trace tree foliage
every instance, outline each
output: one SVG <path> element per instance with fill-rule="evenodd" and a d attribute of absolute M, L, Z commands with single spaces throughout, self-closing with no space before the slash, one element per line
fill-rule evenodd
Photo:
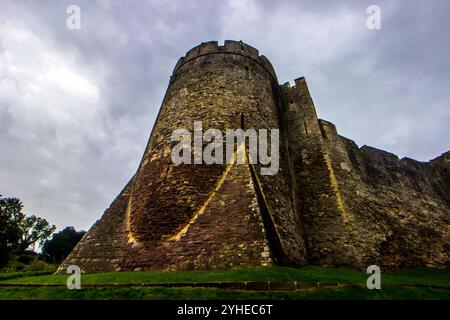
<path fill-rule="evenodd" d="M 50 224 L 44 219 L 34 215 L 30 216 L 27 216 L 22 212 L 23 206 L 22 202 L 16 198 L 6 198 L 0 195 L 0 266 L 1 266 L 7 263 L 12 254 L 20 254 L 29 248 L 34 248 L 36 244 L 43 245 L 45 241 L 55 230 L 55 226 Z"/>
<path fill-rule="evenodd" d="M 46 241 L 42 249 L 42 255 L 45 260 L 49 262 L 55 263 L 59 263 L 63 261 L 82 238 L 86 232 L 84 231 L 76 231 L 74 227 L 67 227 L 59 232 L 54 234 L 52 238 Z"/>

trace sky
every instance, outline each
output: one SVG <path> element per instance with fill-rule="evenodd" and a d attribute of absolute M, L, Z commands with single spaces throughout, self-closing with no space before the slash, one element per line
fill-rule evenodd
<path fill-rule="evenodd" d="M 25 212 L 46 218 L 60 230 L 66 226 L 87 230 L 103 213 L 137 169 L 176 62 L 191 48 L 203 42 L 215 40 L 222 44 L 225 39 L 241 40 L 256 48 L 272 62 L 281 84 L 302 76 L 306 77 L 319 117 L 335 123 L 339 133 L 355 141 L 359 146 L 368 145 L 421 161 L 427 161 L 450 149 L 450 2 L 445 0 L 417 1 L 315 1 L 311 0 L 273 1 L 241 0 L 99 1 L 52 1 L 0 0 L 0 195 L 19 197 L 25 205 Z M 380 9 L 381 29 L 368 29 L 366 22 L 370 15 L 366 11 L 369 5 L 377 5 Z M 80 7 L 80 29 L 69 29 L 66 21 L 72 16 L 65 11 L 71 4 Z"/>

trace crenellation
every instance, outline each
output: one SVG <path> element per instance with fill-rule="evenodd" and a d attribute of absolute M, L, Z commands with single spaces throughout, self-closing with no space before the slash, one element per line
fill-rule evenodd
<path fill-rule="evenodd" d="M 225 40 L 224 44 L 223 46 L 219 46 L 217 41 L 211 41 L 203 43 L 193 48 L 186 53 L 185 57 L 181 58 L 176 65 L 173 72 L 173 76 L 180 69 L 182 65 L 197 58 L 205 55 L 221 53 L 224 54 L 234 54 L 246 57 L 261 65 L 276 81 L 276 75 L 273 67 L 270 62 L 266 57 L 262 55 L 260 56 L 258 50 L 240 41 L 229 40 Z"/>
<path fill-rule="evenodd" d="M 205 42 L 201 44 L 198 48 L 198 50 L 197 54 L 203 54 L 213 52 L 217 52 L 219 47 L 218 42 L 216 41 L 208 41 L 210 42 Z"/>
<path fill-rule="evenodd" d="M 301 88 L 306 85 L 306 81 L 304 76 L 301 76 L 301 77 L 294 79 L 295 85 L 295 87 L 300 88 Z"/>

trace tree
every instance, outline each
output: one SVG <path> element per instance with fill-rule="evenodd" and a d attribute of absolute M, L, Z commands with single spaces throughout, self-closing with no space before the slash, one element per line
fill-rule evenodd
<path fill-rule="evenodd" d="M 21 211 L 23 206 L 21 202 L 17 199 L 13 198 L 3 198 L 0 194 L 0 267 L 7 263 L 12 252 L 18 243 L 20 239 L 20 229 L 19 224 L 15 222 L 23 219 Z"/>
<path fill-rule="evenodd" d="M 74 227 L 67 227 L 59 232 L 54 234 L 53 237 L 45 242 L 42 248 L 42 255 L 45 260 L 49 262 L 56 263 L 61 263 L 69 254 L 81 239 L 86 232 L 84 231 L 76 231 Z"/>
<path fill-rule="evenodd" d="M 33 215 L 28 217 L 22 212 L 23 208 L 22 202 L 16 198 L 5 198 L 0 195 L 0 266 L 6 264 L 9 260 L 12 254 L 21 254 L 30 247 L 34 248 L 36 244 L 43 245 L 44 241 L 55 231 L 55 225 L 52 226 L 44 219 Z"/>
<path fill-rule="evenodd" d="M 21 233 L 21 237 L 18 246 L 19 251 L 22 252 L 31 247 L 34 251 L 36 244 L 42 247 L 47 239 L 52 235 L 56 228 L 54 225 L 52 226 L 43 218 L 33 215 L 22 220 L 19 226 Z"/>

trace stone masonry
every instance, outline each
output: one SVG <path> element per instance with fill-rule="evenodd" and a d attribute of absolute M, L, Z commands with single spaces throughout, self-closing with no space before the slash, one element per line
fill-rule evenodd
<path fill-rule="evenodd" d="M 82 239 L 58 270 L 63 273 L 69 265 L 78 265 L 85 272 L 148 270 L 218 269 L 255 266 L 283 265 L 300 266 L 308 264 L 352 267 L 360 270 L 374 263 L 388 270 L 410 266 L 449 267 L 450 261 L 450 151 L 426 163 L 405 158 L 400 160 L 393 154 L 367 146 L 359 147 L 352 141 L 339 135 L 334 125 L 318 118 L 304 78 L 295 79 L 295 86 L 279 85 L 274 69 L 268 60 L 249 45 L 235 41 L 226 41 L 222 47 L 216 42 L 204 43 L 190 50 L 176 65 L 154 127 L 137 172 L 103 215 Z M 185 128 L 192 131 L 195 120 L 202 120 L 203 129 L 274 129 L 280 129 L 280 169 L 274 176 L 260 175 L 260 164 L 183 164 L 175 166 L 171 160 L 171 135 L 174 129 Z"/>

